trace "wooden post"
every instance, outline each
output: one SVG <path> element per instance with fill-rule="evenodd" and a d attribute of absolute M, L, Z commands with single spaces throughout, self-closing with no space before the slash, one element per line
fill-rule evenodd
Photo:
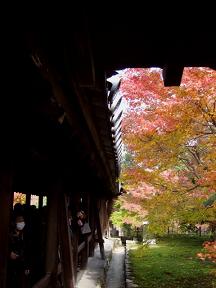
<path fill-rule="evenodd" d="M 55 283 L 55 278 L 57 270 L 58 244 L 58 212 L 57 214 L 58 208 L 58 203 L 59 197 L 58 197 L 60 193 L 58 184 L 54 185 L 53 185 L 49 188 L 48 199 L 48 207 L 47 232 L 46 254 L 46 261 L 45 265 L 46 275 L 52 275 L 53 277 L 52 281 Z M 55 287 L 55 284 L 52 285 Z"/>
<path fill-rule="evenodd" d="M 81 263 L 80 268 L 83 269 L 84 269 L 87 263 L 89 255 L 89 246 L 88 235 L 84 235 L 84 241 L 81 243 L 84 243 L 84 247 L 81 252 Z"/>
<path fill-rule="evenodd" d="M 73 246 L 72 244 L 73 249 L 72 250 L 73 254 L 73 258 L 74 274 L 75 281 L 76 283 L 77 274 L 78 258 L 78 236 L 76 231 L 73 235 Z"/>
<path fill-rule="evenodd" d="M 43 204 L 43 195 L 40 194 L 39 197 L 39 208 L 42 208 Z"/>
<path fill-rule="evenodd" d="M 95 203 L 95 217 L 97 232 L 98 236 L 98 240 L 99 244 L 101 257 L 104 261 L 105 258 L 104 245 L 104 240 L 103 240 L 101 227 L 99 213 L 97 205 Z"/>
<path fill-rule="evenodd" d="M 74 288 L 75 286 L 75 279 L 74 266 L 72 249 L 71 236 L 69 228 L 68 217 L 68 211 L 66 195 L 62 193 L 60 201 L 59 214 L 59 224 L 60 240 L 60 244 L 62 255 L 63 275 L 65 288 Z"/>
<path fill-rule="evenodd" d="M 91 232 L 92 236 L 92 237 L 89 243 L 89 256 L 92 257 L 94 256 L 95 242 L 94 235 L 95 237 L 95 210 L 94 203 L 95 202 L 91 201 L 91 197 L 90 199 L 90 203 L 89 208 L 90 208 L 89 215 L 89 223 L 92 230 Z"/>
<path fill-rule="evenodd" d="M 81 253 L 81 269 L 85 268 L 85 266 L 86 266 L 89 254 L 89 248 L 88 235 L 84 234 L 82 238 L 84 238 L 85 245 Z M 86 192 L 84 192 L 82 198 L 82 207 L 87 217 L 86 220 L 89 224 L 89 194 Z"/>
<path fill-rule="evenodd" d="M 76 281 L 77 276 L 78 258 L 78 242 L 79 234 L 77 229 L 76 228 L 74 232 L 73 230 L 72 243 L 72 247 L 73 259 L 74 273 L 75 283 Z M 79 199 L 80 201 L 80 195 L 76 194 L 72 194 L 70 198 L 70 207 L 78 207 Z M 72 212 L 72 216 L 76 218 L 76 212 L 74 215 Z"/>
<path fill-rule="evenodd" d="M 26 205 L 29 206 L 30 206 L 31 198 L 31 193 L 26 193 Z"/>
<path fill-rule="evenodd" d="M 10 213 L 12 212 L 13 202 L 12 180 L 12 176 L 11 172 L 2 172 L 1 170 L 0 175 L 0 220 L 1 218 L 0 225 L 0 287 L 5 288 L 6 286 L 7 269 L 8 249 L 9 235 Z"/>

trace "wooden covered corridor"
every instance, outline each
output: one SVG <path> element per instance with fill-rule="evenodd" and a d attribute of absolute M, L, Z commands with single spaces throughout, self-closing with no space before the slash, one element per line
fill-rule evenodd
<path fill-rule="evenodd" d="M 44 215 L 43 224 L 40 228 L 33 225 L 27 216 L 26 220 L 34 231 L 31 241 L 32 263 L 32 271 L 34 278 L 30 284 L 36 287 L 57 287 L 60 283 L 66 287 L 74 287 L 76 280 L 77 266 L 84 268 L 88 258 L 94 253 L 95 244 L 99 243 L 102 258 L 104 257 L 103 244 L 103 234 L 107 227 L 108 219 L 112 206 L 112 199 L 120 193 L 120 186 L 117 180 L 120 171 L 121 151 L 121 112 L 119 106 L 121 99 L 115 99 L 115 93 L 118 87 L 118 83 L 108 83 L 104 73 L 95 74 L 93 68 L 88 50 L 83 52 L 79 45 L 84 45 L 83 50 L 88 49 L 81 40 L 65 45 L 63 39 L 58 43 L 58 47 L 52 42 L 57 40 L 53 38 L 44 31 L 38 31 L 25 34 L 17 48 L 20 53 L 11 67 L 11 71 L 8 80 L 10 84 L 7 88 L 7 94 L 1 106 L 2 131 L 1 135 L 2 139 L 0 181 L 0 213 L 2 221 L 0 227 L 0 287 L 6 287 L 7 269 L 8 265 L 9 235 L 13 210 L 13 198 L 14 192 L 21 192 L 26 195 L 26 202 L 25 206 L 30 207 L 30 201 L 31 195 L 37 195 L 39 199 L 38 216 Z M 78 211 L 84 211 L 92 232 L 79 239 L 80 231 L 74 230 L 71 235 L 68 223 L 69 218 L 75 219 Z M 45 195 L 47 199 L 46 213 L 43 205 L 42 200 Z M 75 47 L 71 48 L 72 43 Z"/>
<path fill-rule="evenodd" d="M 7 276 L 10 222 L 13 211 L 13 192 L 18 191 L 26 194 L 26 205 L 30 206 L 30 195 L 39 195 L 39 209 L 42 208 L 42 197 L 47 195 L 47 212 L 45 222 L 44 240 L 41 245 L 39 251 L 43 252 L 39 260 L 36 255 L 34 259 L 40 266 L 40 270 L 35 279 L 32 287 L 59 287 L 59 281 L 65 287 L 75 288 L 77 268 L 79 264 L 84 267 L 88 257 L 93 254 L 95 245 L 99 243 L 103 258 L 103 234 L 106 229 L 113 199 L 122 192 L 117 180 L 120 172 L 121 154 L 121 122 L 122 112 L 120 108 L 121 98 L 117 93 L 120 83 L 118 79 L 112 83 L 106 80 L 118 69 L 129 67 L 159 67 L 163 69 L 164 85 L 180 85 L 182 72 L 185 66 L 201 66 L 216 67 L 215 45 L 207 34 L 193 34 L 193 40 L 190 36 L 190 31 L 184 31 L 184 41 L 178 37 L 178 33 L 162 33 L 153 29 L 145 19 L 139 22 L 131 10 L 127 13 L 131 23 L 125 23 L 125 15 L 119 15 L 118 22 L 125 25 L 122 29 L 110 20 L 109 10 L 104 10 L 99 13 L 90 6 L 83 9 L 73 10 L 70 18 L 64 9 L 65 18 L 60 23 L 56 23 L 53 15 L 46 26 L 41 18 L 38 28 L 26 27 L 26 31 L 18 29 L 11 34 L 5 85 L 5 93 L 1 100 L 0 112 L 1 122 L 0 179 L 0 287 L 5 288 Z M 80 209 L 85 211 L 91 230 L 90 234 L 79 242 L 76 235 L 71 236 L 68 223 L 69 213 L 74 217 Z"/>

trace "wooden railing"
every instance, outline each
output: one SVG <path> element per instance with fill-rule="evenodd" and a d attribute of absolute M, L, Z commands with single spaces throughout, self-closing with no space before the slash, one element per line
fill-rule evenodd
<path fill-rule="evenodd" d="M 51 273 L 47 273 L 46 275 L 35 284 L 34 285 L 32 288 L 45 288 L 49 287 L 49 286 L 51 279 Z M 86 247 L 87 243 L 88 243 L 92 240 L 93 236 L 91 233 L 87 238 L 85 242 L 84 240 L 78 247 L 78 254 L 82 253 L 83 251 Z M 84 263 L 87 259 L 84 259 L 83 260 Z M 88 252 L 87 250 L 87 254 L 88 255 Z M 87 258 L 89 257 L 87 256 Z"/>
<path fill-rule="evenodd" d="M 49 286 L 51 278 L 51 273 L 47 273 L 44 277 L 37 282 L 32 288 L 47 288 Z"/>
<path fill-rule="evenodd" d="M 86 246 L 86 245 L 85 241 L 81 243 L 78 247 L 78 254 L 82 252 L 82 251 Z"/>

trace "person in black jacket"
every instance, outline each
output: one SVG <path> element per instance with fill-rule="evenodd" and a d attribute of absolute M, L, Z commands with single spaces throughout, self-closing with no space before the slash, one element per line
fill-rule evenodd
<path fill-rule="evenodd" d="M 8 286 L 6 287 L 15 288 L 21 288 L 26 287 L 25 283 L 27 283 L 27 278 L 30 272 L 29 267 L 29 256 L 30 254 L 28 250 L 28 244 L 25 231 L 25 224 L 24 217 L 21 215 L 16 215 L 13 229 L 12 230 L 10 235 L 9 250 L 8 276 Z"/>

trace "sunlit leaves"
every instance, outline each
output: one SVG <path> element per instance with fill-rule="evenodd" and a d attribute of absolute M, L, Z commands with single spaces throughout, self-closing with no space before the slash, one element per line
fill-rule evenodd
<path fill-rule="evenodd" d="M 206 260 L 210 261 L 214 263 L 216 263 L 216 241 L 211 241 L 213 242 L 207 241 L 206 240 L 203 244 L 203 252 L 198 253 L 197 256 L 197 257 L 203 261 Z"/>
<path fill-rule="evenodd" d="M 185 68 L 180 87 L 164 87 L 160 69 L 127 69 L 122 72 L 122 78 L 120 90 L 128 102 L 126 114 L 123 123 L 123 141 L 130 156 L 123 168 L 121 178 L 129 194 L 122 196 L 122 204 L 125 210 L 132 211 L 141 217 L 146 217 L 146 210 L 149 218 L 155 219 L 155 224 L 159 213 L 162 222 L 158 225 L 170 225 L 170 221 L 184 220 L 193 222 L 210 220 L 214 222 L 215 212 L 214 204 L 209 210 L 204 207 L 203 202 L 216 191 L 216 71 L 208 68 Z"/>

